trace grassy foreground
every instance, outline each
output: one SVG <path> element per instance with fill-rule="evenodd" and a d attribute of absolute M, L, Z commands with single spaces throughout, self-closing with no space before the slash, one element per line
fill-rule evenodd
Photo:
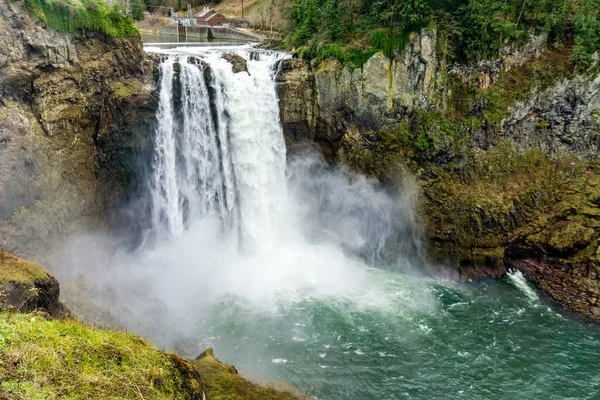
<path fill-rule="evenodd" d="M 197 373 L 191 364 L 175 355 L 159 351 L 134 334 L 100 330 L 88 327 L 74 320 L 47 320 L 35 314 L 22 314 L 2 312 L 0 316 L 0 399 L 107 399 L 202 399 L 202 387 Z"/>

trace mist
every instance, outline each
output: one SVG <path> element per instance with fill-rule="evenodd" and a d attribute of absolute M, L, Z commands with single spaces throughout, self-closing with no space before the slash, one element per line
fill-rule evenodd
<path fill-rule="evenodd" d="M 376 268 L 415 273 L 422 265 L 419 223 L 415 220 L 416 187 L 408 176 L 393 190 L 341 167 L 331 167 L 317 154 L 305 153 L 287 157 L 273 79 L 274 65 L 280 55 L 253 56 L 240 52 L 248 61 L 248 73 L 233 73 L 230 64 L 217 53 L 203 50 L 204 66 L 185 62 L 185 58 L 170 57 L 161 64 L 161 82 L 153 165 L 142 170 L 148 188 L 121 211 L 123 215 L 138 215 L 139 233 L 126 228 L 109 233 L 84 232 L 68 239 L 51 253 L 49 267 L 61 282 L 63 297 L 76 315 L 97 324 L 132 331 L 163 347 L 190 357 L 219 342 L 211 339 L 211 326 L 219 321 L 219 315 L 241 307 L 245 315 L 278 316 L 291 307 L 300 307 L 305 300 L 340 302 L 354 309 L 386 309 L 403 297 L 404 288 L 391 290 L 369 268 Z M 426 290 L 412 291 L 400 307 L 407 310 L 433 307 L 431 296 Z"/>
<path fill-rule="evenodd" d="M 197 342 L 202 335 L 202 320 L 222 301 L 233 301 L 262 313 L 278 313 L 281 305 L 308 297 L 324 299 L 333 298 L 351 301 L 358 307 L 379 307 L 381 299 L 386 298 L 385 290 L 375 284 L 371 287 L 366 267 L 370 265 L 404 270 L 419 258 L 419 241 L 413 213 L 411 186 L 407 184 L 405 194 L 392 195 L 381 189 L 378 183 L 342 169 L 333 169 L 316 155 L 305 155 L 289 162 L 286 179 L 288 189 L 274 241 L 269 248 L 251 249 L 240 245 L 236 232 L 224 233 L 221 220 L 215 216 L 206 216 L 191 222 L 184 232 L 165 240 L 142 243 L 137 249 L 130 249 L 128 238 L 91 232 L 71 237 L 48 258 L 51 262 L 50 268 L 60 281 L 67 304 L 73 307 L 76 314 L 95 323 L 133 331 L 166 348 L 192 355 L 203 350 Z"/>

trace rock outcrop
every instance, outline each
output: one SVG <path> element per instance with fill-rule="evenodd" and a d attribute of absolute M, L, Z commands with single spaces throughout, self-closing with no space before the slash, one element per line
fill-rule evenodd
<path fill-rule="evenodd" d="M 9 310 L 23 313 L 36 311 L 46 313 L 54 317 L 63 317 L 69 314 L 68 310 L 59 300 L 60 289 L 57 280 L 36 264 L 28 262 L 0 249 L 0 311 Z"/>
<path fill-rule="evenodd" d="M 232 53 L 227 53 L 223 55 L 223 59 L 227 61 L 232 65 L 232 69 L 234 73 L 244 72 L 248 72 L 246 59 L 242 57 L 239 55 Z"/>
<path fill-rule="evenodd" d="M 275 386 L 275 381 L 263 379 L 260 384 L 256 384 L 242 377 L 234 366 L 222 363 L 214 357 L 212 348 L 208 348 L 194 360 L 192 362 L 194 366 L 202 378 L 206 395 L 208 399 L 217 398 L 241 398 L 249 400 L 298 400 L 303 399 L 310 400 L 314 399 L 307 394 L 282 382 Z"/>
<path fill-rule="evenodd" d="M 600 149 L 600 75 L 592 73 L 574 73 L 564 49 L 549 49 L 546 35 L 534 36 L 525 47 L 501 49 L 502 58 L 473 65 L 450 64 L 434 31 L 425 31 L 413 36 L 404 51 L 391 61 L 378 52 L 361 69 L 353 69 L 331 59 L 318 63 L 295 59 L 280 62 L 277 78 L 282 123 L 289 151 L 306 146 L 315 147 L 331 162 L 341 162 L 358 171 L 390 183 L 398 182 L 394 175 L 410 172 L 416 176 L 421 189 L 420 218 L 425 228 L 425 240 L 430 260 L 452 266 L 451 271 L 442 271 L 458 279 L 504 277 L 508 268 L 519 268 L 557 300 L 585 315 L 600 320 L 597 303 L 600 289 L 600 204 L 596 201 L 599 170 L 596 162 Z"/>
<path fill-rule="evenodd" d="M 83 33 L 64 34 L 45 27 L 28 13 L 21 2 L 0 0 L 0 168 L 0 241 L 6 248 L 17 248 L 22 254 L 31 254 L 42 246 L 49 245 L 52 238 L 92 225 L 98 228 L 108 223 L 119 203 L 125 199 L 135 184 L 132 171 L 136 168 L 134 150 L 140 153 L 151 145 L 149 124 L 153 124 L 156 105 L 154 82 L 154 64 L 145 60 L 141 41 L 138 37 L 112 39 L 96 33 Z"/>
<path fill-rule="evenodd" d="M 321 63 L 316 63 L 295 59 L 281 60 L 277 77 L 282 122 L 289 150 L 298 145 L 318 143 L 326 154 L 331 155 L 337 150 L 343 136 L 353 127 L 374 130 L 395 122 L 417 109 L 426 109 L 435 108 L 437 104 L 435 85 L 439 65 L 436 52 L 436 31 L 422 31 L 413 37 L 403 52 L 394 60 L 390 60 L 380 53 L 375 54 L 359 69 L 341 65 L 336 59 L 329 59 Z"/>

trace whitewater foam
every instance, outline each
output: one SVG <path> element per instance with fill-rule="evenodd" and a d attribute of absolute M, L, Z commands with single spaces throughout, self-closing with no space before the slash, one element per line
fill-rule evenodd
<path fill-rule="evenodd" d="M 507 275 L 510 282 L 518 289 L 531 301 L 537 302 L 539 298 L 535 290 L 529 284 L 524 276 L 521 271 L 517 270 L 511 270 Z"/>

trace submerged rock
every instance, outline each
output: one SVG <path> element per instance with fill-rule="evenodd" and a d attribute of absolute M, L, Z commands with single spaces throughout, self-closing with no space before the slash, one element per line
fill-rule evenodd
<path fill-rule="evenodd" d="M 227 61 L 232 64 L 232 69 L 234 73 L 244 72 L 248 72 L 247 65 L 247 60 L 242 57 L 239 55 L 232 53 L 226 53 L 221 57 Z"/>

